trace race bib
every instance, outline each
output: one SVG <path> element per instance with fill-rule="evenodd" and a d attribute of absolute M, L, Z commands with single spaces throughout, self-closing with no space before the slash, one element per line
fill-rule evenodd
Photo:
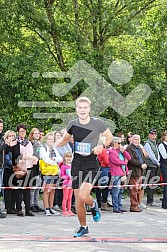
<path fill-rule="evenodd" d="M 91 144 L 89 143 L 75 142 L 75 153 L 82 155 L 83 155 L 87 156 L 91 154 Z"/>

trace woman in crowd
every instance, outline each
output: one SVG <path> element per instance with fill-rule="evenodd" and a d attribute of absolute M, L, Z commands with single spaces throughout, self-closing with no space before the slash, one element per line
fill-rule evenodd
<path fill-rule="evenodd" d="M 54 209 L 58 211 L 60 211 L 60 209 L 62 205 L 63 194 L 62 190 L 56 189 L 55 190 L 54 205 Z M 58 151 L 61 157 L 63 158 L 65 153 L 67 152 L 71 152 L 72 154 L 72 150 L 69 144 L 68 143 L 64 146 L 58 147 L 56 147 Z M 61 130 L 63 131 L 55 131 L 54 134 L 54 141 L 55 147 L 56 145 L 57 140 L 61 139 L 64 133 L 62 132 L 66 129 Z M 61 165 L 60 163 L 60 167 L 61 169 Z M 61 187 L 61 184 L 60 185 Z"/>
<path fill-rule="evenodd" d="M 40 138 L 40 132 L 38 128 L 32 128 L 31 132 L 30 133 L 28 138 L 31 143 L 32 143 L 33 149 L 33 155 L 37 157 L 39 160 L 39 154 L 41 145 Z M 38 189 L 30 189 L 30 203 L 31 211 L 34 212 L 40 212 L 44 211 L 39 205 L 39 193 L 40 189 L 36 188 Z M 39 186 L 43 183 L 41 183 L 42 180 L 40 175 L 39 166 L 39 162 L 35 165 L 34 165 L 32 170 L 33 176 L 33 186 Z"/>
<path fill-rule="evenodd" d="M 33 147 L 31 143 L 26 137 L 26 126 L 23 124 L 18 124 L 17 129 L 18 135 L 15 141 L 12 141 L 10 145 L 11 147 L 12 156 L 12 160 L 13 166 L 17 165 L 20 161 L 24 162 L 24 165 L 27 170 L 28 174 L 19 179 L 19 185 L 23 186 L 23 185 L 27 187 L 32 186 L 31 182 L 33 177 L 33 171 L 32 173 L 33 165 L 37 165 L 38 159 L 38 158 L 34 156 L 33 155 Z M 23 198 L 25 205 L 25 215 L 28 216 L 34 216 L 34 215 L 30 208 L 30 190 L 28 189 L 18 189 L 17 191 L 19 195 L 18 194 L 18 198 L 16 201 L 17 215 L 20 216 L 24 216 L 24 214 L 22 210 L 22 198 Z"/>
<path fill-rule="evenodd" d="M 57 149 L 59 153 L 61 156 L 62 157 L 64 157 L 64 154 L 67 152 L 71 152 L 72 154 L 72 150 L 68 142 L 66 145 L 57 147 Z M 63 136 L 62 131 L 55 131 L 54 134 L 54 140 L 55 146 L 57 141 L 57 140 L 62 138 Z"/>
<path fill-rule="evenodd" d="M 112 143 L 111 142 L 112 147 L 109 150 L 109 162 L 111 174 L 112 184 L 114 186 L 111 190 L 112 197 L 113 213 L 122 213 L 126 211 L 122 208 L 122 196 L 123 188 L 120 187 L 122 179 L 126 177 L 129 173 L 127 165 L 128 162 L 131 158 L 129 154 L 124 148 L 121 144 L 121 139 L 118 137 L 114 137 Z"/>
<path fill-rule="evenodd" d="M 100 176 L 98 180 L 98 185 L 99 187 L 96 188 L 96 195 L 98 206 L 102 210 L 107 211 L 111 211 L 111 208 L 108 206 L 107 201 L 109 191 L 108 187 L 104 188 L 101 189 L 100 186 L 107 186 L 109 185 L 110 176 L 109 159 L 109 158 L 106 147 L 105 149 L 104 147 L 103 152 L 98 155 L 98 158 L 100 166 Z M 99 139 L 99 144 L 101 144 L 106 141 L 106 137 L 101 135 Z"/>
<path fill-rule="evenodd" d="M 131 139 L 133 135 L 133 133 L 132 132 L 128 132 L 126 138 L 126 143 L 128 143 L 124 145 L 125 150 L 130 143 L 131 143 Z"/>
<path fill-rule="evenodd" d="M 58 215 L 59 213 L 53 209 L 53 205 L 54 199 L 55 189 L 56 183 L 58 179 L 58 173 L 55 177 L 55 175 L 48 174 L 43 176 L 44 182 L 43 201 L 43 202 L 45 210 L 45 215 L 48 216 L 53 215 L 51 214 Z M 40 159 L 41 159 L 47 164 L 54 166 L 58 165 L 59 162 L 60 164 L 63 160 L 63 159 L 58 152 L 54 144 L 54 136 L 52 132 L 51 133 L 47 133 L 45 137 L 46 139 L 46 144 L 40 148 Z"/>

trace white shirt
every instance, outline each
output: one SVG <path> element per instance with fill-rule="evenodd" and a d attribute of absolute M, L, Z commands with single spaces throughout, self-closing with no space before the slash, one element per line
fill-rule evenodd
<path fill-rule="evenodd" d="M 161 155 L 163 159 L 167 159 L 167 153 L 165 148 L 163 144 L 164 143 L 160 143 L 158 148 Z M 167 144 L 167 142 L 165 141 L 163 141 L 166 146 Z"/>
<path fill-rule="evenodd" d="M 50 156 L 49 149 L 49 148 L 46 144 L 45 148 L 44 146 L 40 148 L 40 159 L 43 159 L 45 163 L 52 165 L 54 165 L 58 163 L 60 163 L 64 160 L 63 159 L 60 155 L 55 146 L 52 146 L 54 151 L 56 155 L 55 160 L 53 160 L 48 156 Z"/>

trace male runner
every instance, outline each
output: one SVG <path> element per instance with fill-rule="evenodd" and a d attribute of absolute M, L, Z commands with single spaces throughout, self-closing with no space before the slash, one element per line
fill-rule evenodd
<path fill-rule="evenodd" d="M 101 217 L 101 214 L 98 208 L 97 203 L 90 194 L 93 187 L 95 181 L 98 177 L 98 166 L 97 155 L 101 153 L 103 149 L 107 146 L 109 146 L 112 140 L 112 134 L 110 131 L 101 119 L 90 117 L 90 111 L 91 101 L 86 97 L 81 97 L 76 100 L 76 110 L 78 117 L 77 119 L 70 121 L 67 127 L 67 131 L 57 145 L 62 146 L 66 144 L 69 140 L 72 134 L 74 138 L 74 157 L 72 163 L 72 169 L 71 174 L 73 178 L 72 185 L 74 192 L 76 200 L 76 209 L 78 218 L 80 223 L 80 227 L 76 231 L 73 237 L 81 237 L 89 234 L 88 226 L 86 224 L 86 213 L 85 204 L 90 205 L 92 215 L 95 222 L 99 221 Z M 99 134 L 106 136 L 106 141 L 98 146 Z"/>

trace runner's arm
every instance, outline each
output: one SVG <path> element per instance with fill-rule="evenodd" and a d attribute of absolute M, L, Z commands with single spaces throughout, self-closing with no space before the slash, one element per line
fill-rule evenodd
<path fill-rule="evenodd" d="M 110 145 L 112 141 L 113 137 L 113 136 L 110 130 L 108 128 L 101 134 L 104 136 L 106 136 L 106 140 L 104 141 L 102 145 L 103 145 L 103 147 L 111 146 Z"/>
<path fill-rule="evenodd" d="M 66 132 L 61 139 L 57 140 L 56 142 L 56 146 L 62 146 L 66 145 L 69 141 L 71 136 L 72 135 Z"/>

